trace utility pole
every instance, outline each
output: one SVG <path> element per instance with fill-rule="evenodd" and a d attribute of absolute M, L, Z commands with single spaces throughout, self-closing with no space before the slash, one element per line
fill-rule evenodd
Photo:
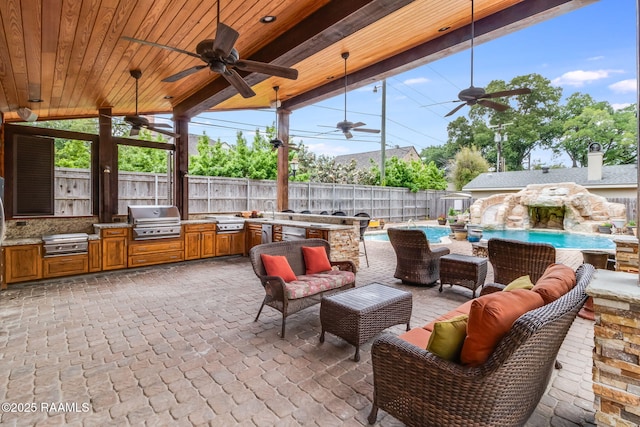
<path fill-rule="evenodd" d="M 381 122 L 381 164 L 380 168 L 381 180 L 381 185 L 384 186 L 386 177 L 385 178 L 386 146 L 386 79 L 383 79 L 381 89 L 382 87 L 382 99 Z M 374 93 L 376 93 L 379 86 L 374 86 Z"/>
<path fill-rule="evenodd" d="M 497 144 L 497 152 L 496 171 L 499 172 L 504 171 L 502 155 L 502 141 L 507 142 L 508 139 L 506 134 L 503 136 L 502 132 L 504 128 L 508 126 L 514 124 L 511 122 L 509 123 L 501 124 L 489 126 L 488 127 L 493 129 L 493 128 L 497 129 L 497 133 L 495 135 L 495 139 L 494 139 Z"/>

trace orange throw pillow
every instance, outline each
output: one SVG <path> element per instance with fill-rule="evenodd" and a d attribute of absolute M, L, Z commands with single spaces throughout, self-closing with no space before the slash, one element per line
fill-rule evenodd
<path fill-rule="evenodd" d="M 306 274 L 313 274 L 328 271 L 332 269 L 324 246 L 310 247 L 302 246 L 302 250 L 305 263 L 306 267 Z"/>
<path fill-rule="evenodd" d="M 553 264 L 548 267 L 532 289 L 532 291 L 539 293 L 546 304 L 547 304 L 556 300 L 571 290 L 576 284 L 576 278 L 575 271 L 571 268 L 562 264 Z"/>
<path fill-rule="evenodd" d="M 472 302 L 467 325 L 467 335 L 463 345 L 460 359 L 463 364 L 473 366 L 478 366 L 486 362 L 500 341 L 520 316 L 528 311 L 544 306 L 544 301 L 540 295 L 530 290 L 516 289 L 509 292 L 496 292 L 479 297 Z"/>
<path fill-rule="evenodd" d="M 274 256 L 265 254 L 261 254 L 261 259 L 266 271 L 267 275 L 272 276 L 278 276 L 282 278 L 285 282 L 291 282 L 297 280 L 297 278 L 295 274 L 291 268 L 286 257 L 284 256 Z"/>

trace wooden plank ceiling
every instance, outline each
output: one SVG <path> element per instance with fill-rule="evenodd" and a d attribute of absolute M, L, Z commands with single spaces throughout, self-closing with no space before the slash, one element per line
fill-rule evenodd
<path fill-rule="evenodd" d="M 251 98 L 243 98 L 220 76 L 206 68 L 173 83 L 164 83 L 161 79 L 204 62 L 189 55 L 123 40 L 122 35 L 195 52 L 195 46 L 200 40 L 215 38 L 218 5 L 212 0 L 0 0 L 0 112 L 8 122 L 21 120 L 16 113 L 18 107 L 30 107 L 41 119 L 83 117 L 96 117 L 99 108 L 111 107 L 114 115 L 135 114 L 135 82 L 128 70 L 141 69 L 138 110 L 142 114 L 169 113 L 188 118 L 204 111 L 268 107 L 274 99 L 273 86 L 280 85 L 280 98 L 286 108 L 295 109 L 339 93 L 343 87 L 344 64 L 341 53 L 349 50 L 348 69 L 350 89 L 432 61 L 469 47 L 471 0 L 220 0 L 220 20 L 240 33 L 235 45 L 241 57 L 296 68 L 300 74 L 297 80 L 242 73 L 257 95 Z M 475 0 L 476 42 L 482 42 L 598 0 Z M 262 24 L 259 19 L 266 15 L 276 16 L 274 23 Z"/>

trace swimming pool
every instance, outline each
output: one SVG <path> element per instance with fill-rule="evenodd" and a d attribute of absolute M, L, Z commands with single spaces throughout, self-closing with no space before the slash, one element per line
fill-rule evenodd
<path fill-rule="evenodd" d="M 609 238 L 603 236 L 593 235 L 576 234 L 563 232 L 543 231 L 513 230 L 483 230 L 483 234 L 482 239 L 499 238 L 503 238 L 538 243 L 548 243 L 559 249 L 615 249 L 615 243 Z M 449 236 L 450 232 L 449 227 L 418 226 L 417 228 L 425 231 L 429 240 L 435 242 L 440 242 L 440 238 Z M 384 241 L 388 241 L 388 237 L 386 233 L 365 235 L 365 240 Z"/>

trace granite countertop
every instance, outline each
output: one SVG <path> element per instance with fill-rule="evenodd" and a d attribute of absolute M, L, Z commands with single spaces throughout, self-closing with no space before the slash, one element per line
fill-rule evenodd
<path fill-rule="evenodd" d="M 320 230 L 336 231 L 334 230 L 345 230 L 352 229 L 354 225 L 346 224 L 336 224 L 320 223 L 304 221 L 289 220 L 266 218 L 249 218 L 245 220 L 248 222 L 253 222 L 286 226 L 317 229 Z"/>
<path fill-rule="evenodd" d="M 97 230 L 115 228 L 130 228 L 131 226 L 132 225 L 126 222 L 116 222 L 114 223 L 101 223 L 93 224 L 93 227 Z"/>

